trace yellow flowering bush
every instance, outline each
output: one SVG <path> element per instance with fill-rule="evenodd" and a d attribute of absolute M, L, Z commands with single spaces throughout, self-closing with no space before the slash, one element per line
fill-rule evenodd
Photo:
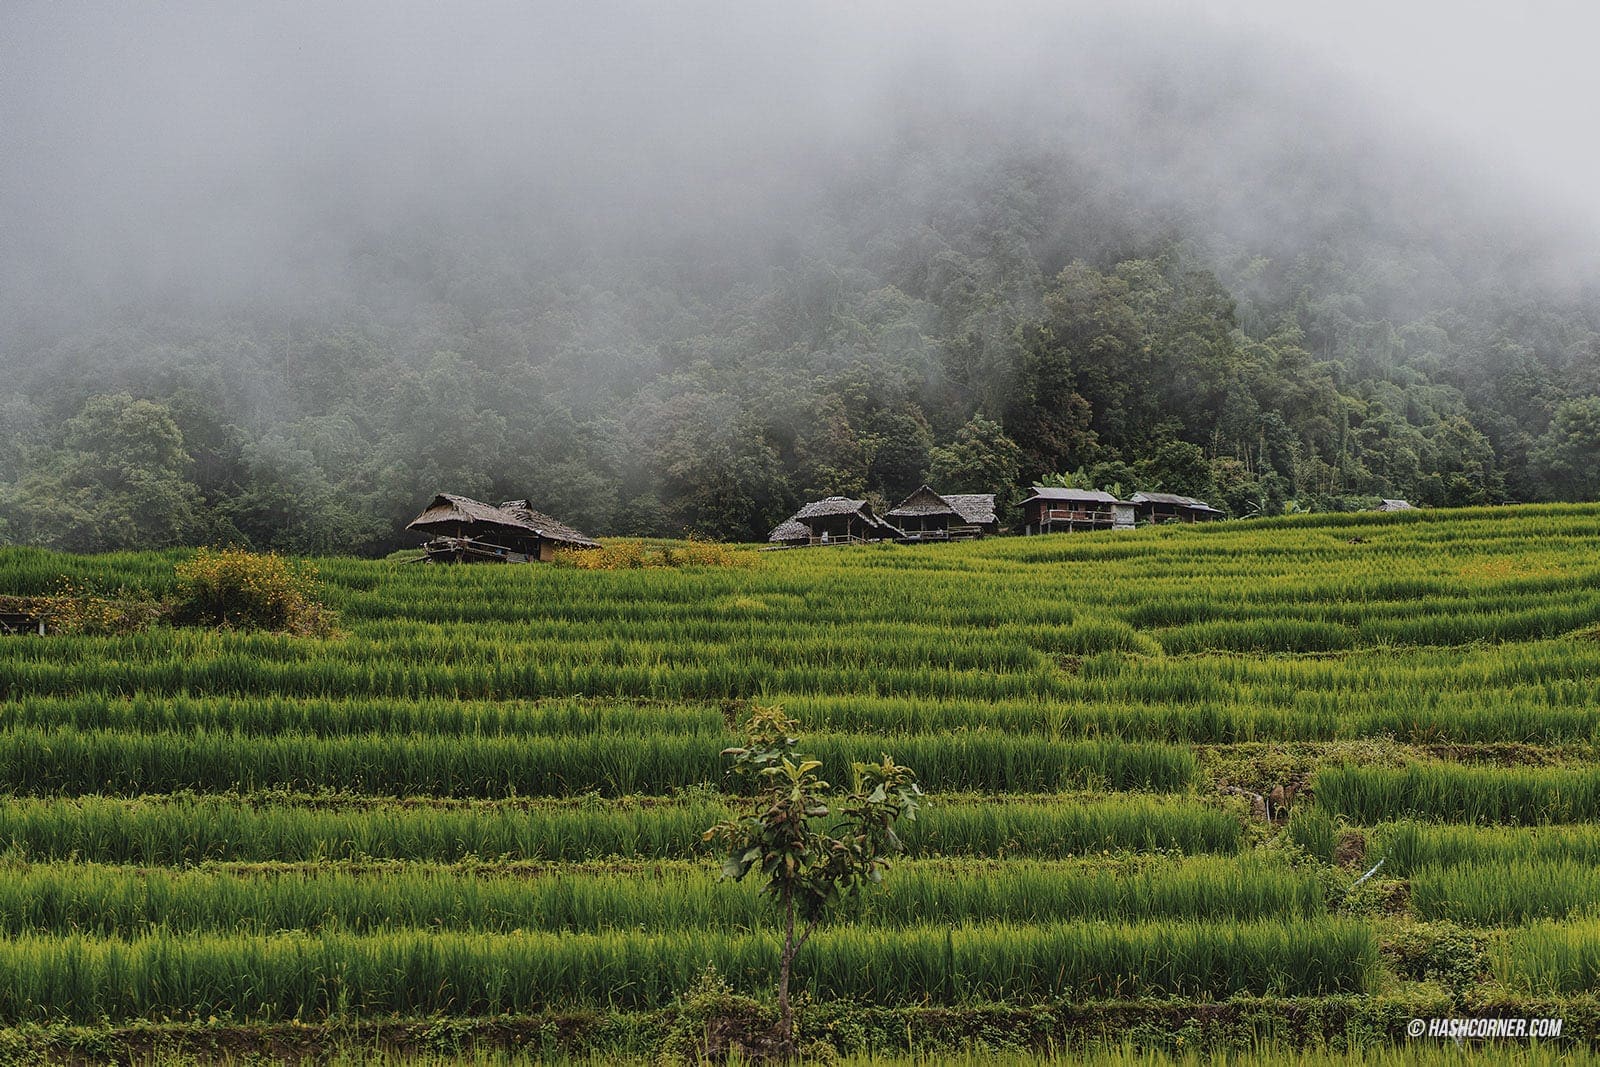
<path fill-rule="evenodd" d="M 555 564 L 583 570 L 615 570 L 669 568 L 685 566 L 744 567 L 752 565 L 755 560 L 754 552 L 749 549 L 723 543 L 692 539 L 685 541 L 653 541 L 633 539 L 613 539 L 600 548 L 565 550 L 556 553 Z"/>
<path fill-rule="evenodd" d="M 242 629 L 264 629 L 306 635 L 325 635 L 333 629 L 333 615 L 318 602 L 319 586 L 315 568 L 305 563 L 293 563 L 274 553 L 255 553 L 239 549 L 201 550 L 193 560 L 176 565 L 177 591 L 174 616 L 177 622 Z"/>

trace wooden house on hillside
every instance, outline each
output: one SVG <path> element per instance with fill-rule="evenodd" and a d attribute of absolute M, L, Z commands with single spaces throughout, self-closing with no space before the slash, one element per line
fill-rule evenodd
<path fill-rule="evenodd" d="M 769 535 L 770 542 L 792 546 L 842 544 L 903 539 L 903 533 L 892 524 L 874 514 L 870 505 L 865 501 L 835 496 L 809 503 Z"/>
<path fill-rule="evenodd" d="M 1189 523 L 1220 520 L 1225 517 L 1224 513 L 1201 500 L 1175 494 L 1139 492 L 1133 495 L 1131 500 L 1135 507 L 1136 519 L 1141 522 L 1158 523 Z"/>
<path fill-rule="evenodd" d="M 1414 510 L 1413 505 L 1404 499 L 1397 499 L 1383 498 L 1374 510 L 1381 512 L 1390 512 L 1410 510 Z"/>
<path fill-rule="evenodd" d="M 1136 519 L 1134 502 L 1120 500 L 1111 494 L 1102 491 L 1034 486 L 1030 497 L 1021 502 L 1024 534 L 1037 534 L 1105 529 L 1133 529 Z"/>
<path fill-rule="evenodd" d="M 942 540 L 978 538 L 999 532 L 994 494 L 939 494 L 924 484 L 885 516 L 911 540 Z"/>
<path fill-rule="evenodd" d="M 531 508 L 528 500 L 515 500 L 493 505 L 451 494 L 439 494 L 407 528 L 430 536 L 424 547 L 429 562 L 522 562 L 549 561 L 557 548 L 596 548 L 600 544 L 587 536 Z"/>

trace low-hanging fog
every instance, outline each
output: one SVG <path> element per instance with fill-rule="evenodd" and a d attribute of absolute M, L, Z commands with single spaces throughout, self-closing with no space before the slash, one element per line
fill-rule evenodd
<path fill-rule="evenodd" d="M 1583 453 L 1600 440 L 1599 201 L 1575 173 L 1595 162 L 1576 134 L 1594 95 L 1550 77 L 1573 45 L 1581 8 L 1551 4 L 1531 52 L 1496 13 L 1431 3 L 1394 14 L 1373 3 L 1301 18 L 1241 0 L 1209 6 L 1021 4 L 996 12 L 942 5 L 529 5 L 11 5 L 0 56 L 0 540 L 80 548 L 233 540 L 305 551 L 379 551 L 407 542 L 398 529 L 433 491 L 529 497 L 591 531 L 759 536 L 809 496 L 837 491 L 891 502 L 924 480 L 1005 496 L 1046 474 L 1205 494 L 1240 514 L 1395 495 L 1439 505 L 1595 495 Z"/>

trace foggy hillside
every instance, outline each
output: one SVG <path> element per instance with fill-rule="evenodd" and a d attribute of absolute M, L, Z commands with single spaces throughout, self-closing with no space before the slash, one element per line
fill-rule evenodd
<path fill-rule="evenodd" d="M 709 5 L 623 5 L 560 15 L 510 3 L 436 13 L 381 5 L 117 8 L 17 5 L 0 69 L 0 540 L 88 548 L 232 540 L 302 551 L 381 551 L 407 542 L 398 530 L 436 490 L 534 501 L 586 531 L 760 537 L 804 499 L 837 491 L 893 502 L 929 477 L 945 490 L 1013 493 L 1033 479 L 1063 473 L 1097 485 L 1195 492 L 1238 514 L 1356 506 L 1382 495 L 1441 505 L 1600 494 L 1600 336 L 1596 216 L 1545 194 L 1487 153 L 1410 120 L 1310 53 L 1150 6 L 1117 16 L 1028 4 L 988 18 L 905 5 L 758 13 Z"/>

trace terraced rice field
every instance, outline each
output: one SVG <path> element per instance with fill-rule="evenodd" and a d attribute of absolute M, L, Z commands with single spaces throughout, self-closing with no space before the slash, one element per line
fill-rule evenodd
<path fill-rule="evenodd" d="M 352 1040 L 385 1049 L 646 1057 L 682 1031 L 677 999 L 713 964 L 741 995 L 766 996 L 777 968 L 776 923 L 756 886 L 719 883 L 698 834 L 731 810 L 722 756 L 752 704 L 780 704 L 807 727 L 804 746 L 833 769 L 887 752 L 917 770 L 930 799 L 884 889 L 825 928 L 799 958 L 802 1037 L 854 1054 L 1007 1047 L 1022 1056 L 1099 1044 L 1119 1063 L 1150 1049 L 1325 1045 L 1439 1058 L 1438 1043 L 1405 1036 L 1412 1016 L 1564 1016 L 1561 1050 L 1600 1042 L 1600 506 L 1319 517 L 924 547 L 863 546 L 758 554 L 750 567 L 602 572 L 549 567 L 436 567 L 338 559 L 318 562 L 344 635 L 326 639 L 160 628 L 125 636 L 0 637 L 0 1054 L 70 1058 L 87 1043 L 112 1055 L 302 1053 Z M 100 588 L 169 588 L 176 554 L 75 557 L 2 550 L 0 592 L 50 593 L 63 576 Z M 1528 1050 L 1516 1041 L 1482 1050 L 1490 1058 Z M 1250 807 L 1284 789 L 1268 820 Z"/>

